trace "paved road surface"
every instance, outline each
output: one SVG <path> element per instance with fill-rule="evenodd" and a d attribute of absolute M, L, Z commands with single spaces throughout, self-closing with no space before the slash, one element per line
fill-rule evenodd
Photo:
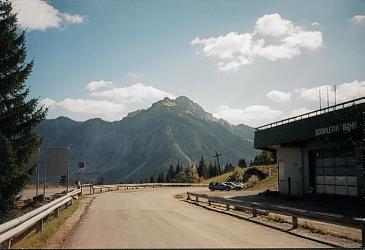
<path fill-rule="evenodd" d="M 79 225 L 67 243 L 66 248 L 198 248 L 245 247 L 327 247 L 320 244 L 284 233 L 276 230 L 205 209 L 180 201 L 172 196 L 175 194 L 194 190 L 198 188 L 159 188 L 157 189 L 144 189 L 112 192 L 100 194 L 93 202 L 84 220 Z"/>

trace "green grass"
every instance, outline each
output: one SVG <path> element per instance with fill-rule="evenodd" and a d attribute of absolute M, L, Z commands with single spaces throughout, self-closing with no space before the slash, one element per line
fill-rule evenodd
<path fill-rule="evenodd" d="M 278 223 L 286 223 L 287 221 L 286 219 L 278 215 L 274 215 L 270 214 L 269 217 L 270 219 Z"/>
<path fill-rule="evenodd" d="M 326 232 L 318 227 L 315 226 L 311 223 L 306 221 L 302 223 L 300 223 L 300 227 L 304 229 L 306 229 L 312 232 L 313 233 L 326 234 Z"/>
<path fill-rule="evenodd" d="M 227 182 L 229 178 L 232 173 L 233 172 L 228 172 L 230 173 L 227 173 L 217 176 L 210 178 L 202 182 L 204 184 L 209 184 L 211 182 Z M 242 176 L 245 170 L 241 168 L 240 167 L 240 171 L 242 172 Z"/>
<path fill-rule="evenodd" d="M 264 180 L 260 181 L 255 185 L 254 185 L 247 190 L 256 190 L 269 189 L 271 187 L 276 187 L 277 185 L 277 180 L 278 176 L 277 173 L 273 174 L 273 175 L 266 178 Z"/>
<path fill-rule="evenodd" d="M 61 210 L 58 218 L 54 218 L 51 216 L 49 220 L 44 224 L 44 230 L 38 233 L 34 229 L 23 239 L 11 246 L 14 249 L 19 249 L 23 248 L 32 249 L 37 249 L 42 248 L 48 239 L 54 235 L 54 234 L 72 214 L 78 209 L 80 203 L 79 199 L 73 202 L 73 205 L 66 209 Z"/>
<path fill-rule="evenodd" d="M 270 176 L 261 181 L 250 183 L 250 184 L 248 189 L 245 190 L 258 190 L 267 189 L 271 187 L 276 187 L 277 185 L 277 179 L 278 177 L 276 169 L 275 171 L 272 171 L 272 176 Z M 201 183 L 205 184 L 209 184 L 211 182 L 227 182 L 233 171 L 232 172 L 226 173 L 206 180 Z M 262 171 L 267 172 L 268 166 L 254 166 L 254 167 L 259 169 Z M 239 170 L 242 176 L 246 170 L 238 167 L 238 172 Z"/>

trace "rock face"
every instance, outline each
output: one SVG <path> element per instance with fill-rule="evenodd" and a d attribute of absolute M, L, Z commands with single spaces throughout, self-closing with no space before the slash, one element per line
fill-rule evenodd
<path fill-rule="evenodd" d="M 74 121 L 65 117 L 43 121 L 38 128 L 39 135 L 43 138 L 43 148 L 50 147 L 58 147 L 71 146 L 70 172 L 72 177 L 78 173 L 77 163 L 82 160 L 88 163 L 84 174 L 92 181 L 103 178 L 105 182 L 113 183 L 133 180 L 137 181 L 162 172 L 166 173 L 171 163 L 175 166 L 178 161 L 185 167 L 189 164 L 198 162 L 202 155 L 207 161 L 214 161 L 213 154 L 217 151 L 223 154 L 222 163 L 229 161 L 236 164 L 241 157 L 249 161 L 256 155 L 253 146 L 254 129 L 245 125 L 233 125 L 221 119 L 216 119 L 209 113 L 205 112 L 203 108 L 186 97 L 181 96 L 175 99 L 166 98 L 152 105 L 149 109 L 134 111 L 120 121 L 109 122 L 98 119 L 93 119 L 82 122 Z"/>

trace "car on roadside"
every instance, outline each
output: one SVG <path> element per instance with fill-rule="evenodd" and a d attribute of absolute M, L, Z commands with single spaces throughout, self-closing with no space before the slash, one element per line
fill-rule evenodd
<path fill-rule="evenodd" d="M 220 190 L 225 190 L 227 191 L 232 190 L 232 186 L 228 185 L 223 182 L 212 182 L 209 184 L 209 188 L 211 191 Z"/>
<path fill-rule="evenodd" d="M 233 182 L 224 182 L 224 184 L 229 185 L 230 185 L 232 190 L 242 190 L 243 188 L 244 187 Z"/>

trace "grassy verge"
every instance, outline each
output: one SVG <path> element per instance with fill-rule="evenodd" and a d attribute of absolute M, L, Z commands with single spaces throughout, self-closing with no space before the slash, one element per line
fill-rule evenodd
<path fill-rule="evenodd" d="M 38 233 L 33 230 L 23 239 L 18 242 L 11 247 L 14 249 L 19 249 L 23 248 L 32 249 L 38 249 L 43 247 L 46 242 L 62 225 L 79 207 L 80 201 L 76 200 L 73 205 L 66 209 L 61 210 L 58 218 L 54 218 L 51 216 L 49 220 L 44 224 L 44 230 Z"/>
<path fill-rule="evenodd" d="M 277 177 L 278 179 L 277 173 L 273 174 L 273 175 L 266 178 L 264 180 L 260 181 L 248 189 L 246 190 L 256 190 L 267 189 L 271 187 L 276 187 L 277 185 Z"/>
<path fill-rule="evenodd" d="M 229 178 L 231 174 L 231 172 L 230 172 L 228 173 L 227 173 L 214 177 L 208 179 L 202 182 L 202 184 L 209 184 L 211 182 L 224 182 L 228 181 Z"/>

